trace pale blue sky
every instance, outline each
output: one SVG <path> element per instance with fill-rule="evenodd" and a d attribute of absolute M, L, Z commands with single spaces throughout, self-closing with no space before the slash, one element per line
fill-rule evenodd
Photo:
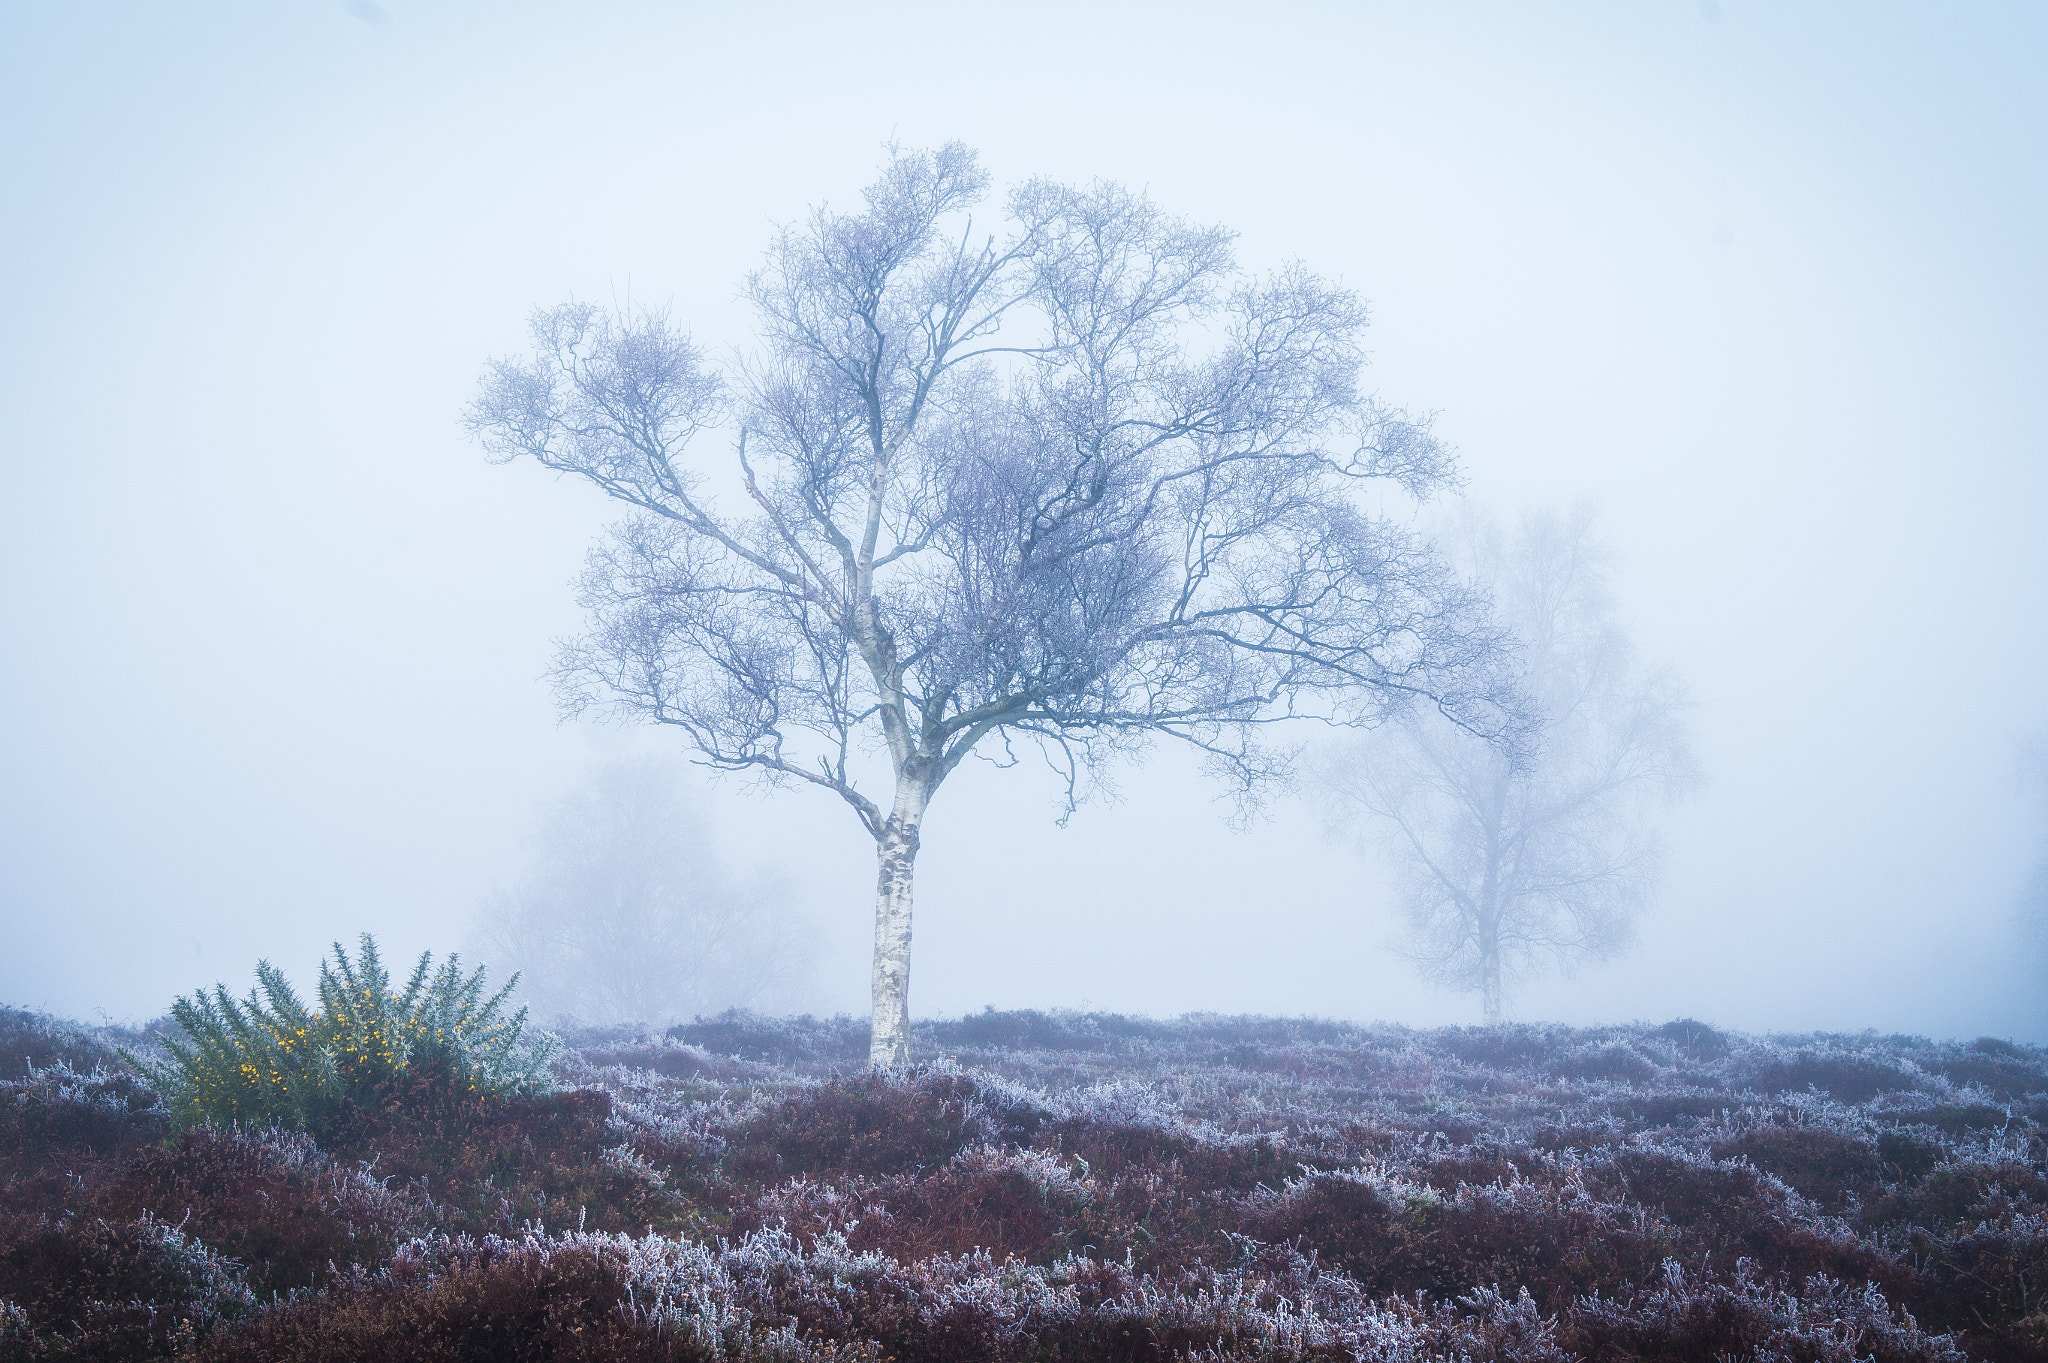
<path fill-rule="evenodd" d="M 659 737 L 556 727 L 541 670 L 576 616 L 566 585 L 607 508 L 531 468 L 489 468 L 455 426 L 485 355 L 517 348 L 526 311 L 573 295 L 667 301 L 713 343 L 745 339 L 735 291 L 774 222 L 858 190 L 887 140 L 972 142 L 1000 179 L 1104 176 L 1144 185 L 1170 209 L 1238 227 L 1248 263 L 1299 256 L 1373 299 L 1375 383 L 1393 400 L 1439 410 L 1480 498 L 1500 507 L 1600 497 L 1625 563 L 1621 595 L 1649 650 L 1690 677 L 1711 793 L 1674 821 L 1671 884 L 1634 957 L 1513 1001 L 1514 1014 L 1582 1021 L 1689 1013 L 1747 1027 L 2048 1034 L 2040 990 L 2011 946 L 2010 904 L 2042 823 L 2011 776 L 2013 740 L 2048 727 L 2048 416 L 2044 209 L 2048 209 L 2048 13 L 2036 7 L 1837 4 L 1040 5 L 9 4 L 0 11 L 0 392 L 5 398 L 0 707 L 0 997 L 77 1014 L 153 1015 L 176 990 L 246 975 L 259 954 L 303 972 L 326 941 L 370 928 L 404 951 L 452 944 L 479 893 L 514 870 L 532 811 L 604 754 L 663 749 Z M 1034 777 L 979 773 L 935 805 L 921 866 L 914 1010 L 1035 1005 L 1304 1012 L 1427 1023 L 1475 1017 L 1473 1001 L 1431 993 L 1382 948 L 1390 923 L 1378 873 L 1291 804 L 1255 833 L 1232 835 L 1181 763 L 1163 754 L 1061 832 Z M 800 792 L 766 802 L 724 787 L 716 816 L 737 862 L 803 849 L 793 868 L 833 944 L 817 1007 L 861 1007 L 871 856 L 846 812 Z"/>

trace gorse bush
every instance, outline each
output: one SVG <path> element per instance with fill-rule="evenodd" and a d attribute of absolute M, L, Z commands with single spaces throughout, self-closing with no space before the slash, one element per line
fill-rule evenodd
<path fill-rule="evenodd" d="M 156 1062 L 122 1052 L 166 1098 L 177 1129 L 208 1123 L 324 1129 L 345 1110 L 376 1108 L 405 1081 L 438 1083 L 453 1092 L 486 1097 L 530 1093 L 547 1087 L 546 1066 L 557 1045 L 547 1034 L 527 1035 L 525 1008 L 506 1013 L 505 1002 L 518 976 L 486 998 L 483 967 L 465 974 L 454 954 L 436 969 L 425 952 L 402 990 L 394 989 L 370 934 L 364 934 L 354 962 L 337 942 L 333 961 L 321 963 L 317 1009 L 302 1003 L 283 973 L 266 961 L 256 965 L 257 987 L 239 1002 L 222 985 L 175 1000 L 170 1015 L 184 1036 L 163 1038 L 168 1061 Z"/>

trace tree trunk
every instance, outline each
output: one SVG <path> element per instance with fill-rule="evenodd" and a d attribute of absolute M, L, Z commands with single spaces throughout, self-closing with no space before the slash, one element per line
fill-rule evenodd
<path fill-rule="evenodd" d="M 912 883 L 922 815 L 930 795 L 912 785 L 902 784 L 898 789 L 895 807 L 878 841 L 878 883 L 872 980 L 872 1016 L 870 1064 L 882 1068 L 899 1068 L 910 1063 L 908 984 L 912 919 Z"/>
<path fill-rule="evenodd" d="M 1502 994 L 1500 953 L 1497 941 L 1492 933 L 1484 933 L 1481 939 L 1481 986 L 1484 1020 L 1487 1025 L 1498 1025 L 1502 1020 Z"/>

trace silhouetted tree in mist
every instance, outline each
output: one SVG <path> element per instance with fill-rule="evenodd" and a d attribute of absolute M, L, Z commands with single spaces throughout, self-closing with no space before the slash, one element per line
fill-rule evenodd
<path fill-rule="evenodd" d="M 1493 667 L 1499 638 L 1478 604 L 1419 540 L 1357 504 L 1359 483 L 1388 480 L 1419 498 L 1453 481 L 1453 462 L 1426 427 L 1360 394 L 1362 301 L 1295 265 L 1255 278 L 1235 266 L 1229 232 L 1172 218 L 1123 187 L 1030 181 L 1007 195 L 1007 221 L 990 233 L 968 215 L 990 184 L 972 152 L 954 143 L 934 151 L 895 151 L 858 212 L 821 208 L 775 237 L 746 290 L 758 320 L 758 349 L 720 370 L 661 314 L 619 316 L 573 302 L 535 315 L 533 357 L 493 362 L 467 420 L 490 454 L 578 475 L 635 509 L 591 555 L 580 593 L 592 627 L 562 653 L 557 680 L 572 712 L 597 704 L 680 730 L 708 765 L 818 787 L 847 803 L 878 849 L 871 1057 L 884 1066 L 907 1061 L 912 875 L 925 813 L 944 780 L 986 738 L 1006 763 L 1018 739 L 1033 744 L 1066 777 L 1070 810 L 1084 773 L 1159 736 L 1193 745 L 1247 798 L 1286 765 L 1253 739 L 1258 728 L 1304 712 L 1364 723 L 1417 692 L 1483 734 L 1510 735 L 1516 696 Z M 721 509 L 691 440 L 729 418 L 738 429 L 727 487 L 740 509 Z"/>
<path fill-rule="evenodd" d="M 735 1006 L 795 1004 L 812 967 L 812 934 L 786 886 L 769 879 L 737 880 L 718 862 L 703 818 L 675 771 L 656 761 L 601 766 L 583 789 L 546 807 L 532 844 L 532 863 L 515 886 L 492 893 L 480 906 L 477 925 L 480 949 L 496 969 L 521 971 L 521 995 L 537 1016 L 589 1022 L 665 1022 Z"/>
<path fill-rule="evenodd" d="M 2035 812 L 2040 828 L 2034 860 L 2021 889 L 2017 907 L 2022 931 L 2042 967 L 2048 969 L 2048 737 L 2040 737 L 2023 744 L 2020 755 L 2023 780 L 2035 801 Z"/>
<path fill-rule="evenodd" d="M 1481 995 L 1486 1021 L 1500 1021 L 1506 985 L 1531 971 L 1612 956 L 1629 944 L 1635 919 L 1654 893 L 1661 858 L 1654 817 L 1661 807 L 1693 791 L 1701 781 L 1683 717 L 1687 701 L 1671 672 L 1641 670 L 1606 589 L 1611 556 L 1594 535 L 1594 515 L 1586 508 L 1525 516 L 1512 532 L 1472 511 L 1445 537 L 1450 554 L 1473 582 L 1492 591 L 1499 618 L 1518 635 L 1538 718 L 1534 755 L 1521 764 L 1429 708 L 1415 707 L 1395 722 L 1334 752 L 1318 770 L 1332 818 L 1383 853 L 1396 875 L 1398 899 L 1407 919 L 1404 952 L 1433 980 Z"/>

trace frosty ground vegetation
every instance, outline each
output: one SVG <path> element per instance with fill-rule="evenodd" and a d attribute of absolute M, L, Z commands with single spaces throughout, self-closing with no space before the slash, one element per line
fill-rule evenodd
<path fill-rule="evenodd" d="M 1426 1031 L 1292 1019 L 995 1013 L 919 1023 L 918 1045 L 942 1059 L 900 1071 L 871 1069 L 865 1021 L 718 1015 L 666 1030 L 607 1028 L 568 1037 L 547 1094 L 501 1097 L 424 1090 L 327 1135 L 204 1124 L 176 1133 L 164 1098 L 124 1070 L 99 1031 L 9 1009 L 0 1035 L 0 1351 L 16 1357 L 771 1359 L 1052 1359 L 1884 1360 L 2047 1359 L 2048 1051 L 2005 1043 L 1859 1035 L 1741 1036 L 1691 1021 L 1598 1028 L 1507 1026 Z"/>

